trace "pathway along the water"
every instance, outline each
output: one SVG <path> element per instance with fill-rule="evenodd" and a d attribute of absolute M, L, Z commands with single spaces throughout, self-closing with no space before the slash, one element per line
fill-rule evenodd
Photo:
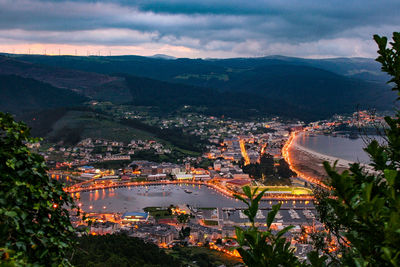
<path fill-rule="evenodd" d="M 157 206 L 167 207 L 170 205 L 189 205 L 195 207 L 230 208 L 245 208 L 245 204 L 232 197 L 229 197 L 210 187 L 202 185 L 188 184 L 170 184 L 168 185 L 136 186 L 133 187 L 102 189 L 84 192 L 80 192 L 73 194 L 74 198 L 78 198 L 77 202 L 81 204 L 82 209 L 87 212 L 112 212 L 141 211 L 144 207 Z M 312 209 L 313 205 L 311 200 L 263 200 L 260 204 L 260 208 L 271 208 L 271 206 L 278 203 L 282 203 L 282 209 Z"/>
<path fill-rule="evenodd" d="M 291 156 L 289 152 L 290 147 L 294 144 L 297 132 L 292 132 L 289 138 L 286 142 L 282 149 L 282 154 L 286 162 L 289 164 L 289 168 L 294 172 L 295 172 L 298 177 L 308 182 L 323 188 L 328 189 L 330 188 L 326 185 L 320 180 L 316 178 L 309 176 L 305 174 L 300 170 L 295 168 L 294 164 L 293 164 Z"/>

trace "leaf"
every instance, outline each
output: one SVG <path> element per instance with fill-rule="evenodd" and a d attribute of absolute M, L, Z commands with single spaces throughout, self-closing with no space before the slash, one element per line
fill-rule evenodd
<path fill-rule="evenodd" d="M 242 245 L 244 244 L 244 236 L 243 229 L 240 228 L 235 226 L 235 229 L 236 239 L 239 244 Z"/>
<path fill-rule="evenodd" d="M 267 225 L 268 229 L 269 229 L 276 216 L 276 215 L 278 212 L 281 206 L 280 202 L 279 204 L 277 204 L 272 206 L 272 210 L 268 213 L 267 218 Z"/>
<path fill-rule="evenodd" d="M 5 215 L 12 218 L 17 216 L 17 213 L 14 211 L 7 211 L 6 210 Z"/>
<path fill-rule="evenodd" d="M 261 191 L 254 200 L 254 202 L 259 203 L 259 202 L 263 196 L 264 194 L 267 190 L 268 189 L 265 189 Z"/>
<path fill-rule="evenodd" d="M 325 263 L 328 258 L 326 255 L 324 255 L 320 257 L 317 251 L 312 251 L 307 254 L 307 258 L 310 262 L 312 267 L 322 267 L 326 266 L 326 263 Z"/>
<path fill-rule="evenodd" d="M 384 172 L 385 178 L 387 181 L 389 185 L 389 186 L 393 186 L 395 182 L 396 177 L 398 173 L 396 170 L 385 169 Z"/>
<path fill-rule="evenodd" d="M 252 195 L 251 190 L 249 186 L 245 186 L 243 187 L 242 188 L 242 189 L 244 193 L 247 197 L 251 199 Z"/>
<path fill-rule="evenodd" d="M 245 203 L 247 206 L 250 206 L 249 202 L 241 196 L 236 194 L 233 195 L 233 196 L 238 199 Z"/>
<path fill-rule="evenodd" d="M 277 238 L 279 238 L 285 234 L 287 232 L 294 228 L 294 227 L 295 226 L 291 225 L 289 226 L 288 226 L 279 231 L 276 235 Z"/>
<path fill-rule="evenodd" d="M 369 183 L 365 185 L 364 192 L 366 200 L 366 201 L 370 202 L 372 187 L 373 189 L 373 183 Z"/>

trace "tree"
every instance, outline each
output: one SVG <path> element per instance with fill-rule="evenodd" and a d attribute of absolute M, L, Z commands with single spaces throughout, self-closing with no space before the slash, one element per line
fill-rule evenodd
<path fill-rule="evenodd" d="M 189 237 L 190 235 L 191 228 L 189 227 L 184 227 L 182 226 L 180 231 L 179 232 L 179 239 L 182 240 L 183 240 Z"/>
<path fill-rule="evenodd" d="M 329 231 L 336 239 L 340 247 L 339 253 L 342 257 L 331 257 L 332 261 L 339 265 L 358 266 L 400 266 L 400 111 L 397 112 L 395 117 L 384 117 L 388 127 L 385 131 L 386 144 L 380 144 L 375 140 L 371 141 L 364 150 L 370 155 L 374 172 L 369 173 L 357 163 L 351 164 L 349 170 L 339 173 L 335 170 L 335 166 L 325 162 L 324 167 L 330 178 L 328 184 L 332 189 L 331 191 L 319 192 L 317 196 L 317 207 L 321 220 Z M 377 61 L 382 64 L 382 71 L 387 73 L 393 78 L 388 82 L 394 84 L 393 89 L 400 97 L 400 33 L 394 32 L 393 37 L 393 42 L 390 43 L 391 47 L 387 47 L 387 38 L 375 35 L 374 38 L 379 48 Z"/>
<path fill-rule="evenodd" d="M 265 154 L 261 156 L 260 161 L 260 168 L 262 175 L 266 177 L 271 176 L 272 176 L 275 174 L 274 165 L 274 159 L 272 155 L 270 154 Z"/>
<path fill-rule="evenodd" d="M 68 208 L 74 207 L 72 198 L 63 191 L 61 184 L 47 175 L 45 163 L 43 157 L 30 151 L 26 144 L 40 141 L 30 137 L 29 128 L 23 123 L 14 121 L 11 115 L 0 112 L 0 223 L 0 256 L 3 263 L 10 265 L 68 265 L 68 261 L 65 256 L 66 252 L 72 249 L 74 243 L 72 239 L 75 232 L 70 222 Z"/>
<path fill-rule="evenodd" d="M 102 266 L 106 267 L 113 266 L 117 267 L 130 266 L 182 266 L 181 260 L 176 259 L 172 256 L 166 253 L 156 245 L 150 242 L 146 242 L 141 239 L 134 237 L 130 237 L 124 234 L 105 235 L 96 235 L 98 236 L 87 235 L 77 238 L 79 249 L 77 249 L 72 261 L 73 266 Z"/>
<path fill-rule="evenodd" d="M 290 168 L 288 164 L 285 160 L 286 159 L 280 159 L 279 162 L 279 164 L 277 168 L 277 173 L 279 177 L 284 178 L 289 178 L 295 175 L 295 174 Z"/>
<path fill-rule="evenodd" d="M 189 214 L 185 214 L 181 213 L 182 214 L 177 215 L 177 219 L 179 223 L 184 224 L 185 224 L 189 221 L 190 217 L 190 215 Z"/>

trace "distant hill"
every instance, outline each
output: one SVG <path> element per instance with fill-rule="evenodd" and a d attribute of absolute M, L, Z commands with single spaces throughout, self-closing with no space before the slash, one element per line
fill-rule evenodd
<path fill-rule="evenodd" d="M 163 54 L 156 54 L 152 56 L 149 57 L 154 58 L 158 58 L 160 59 L 173 60 L 177 58 L 175 57 Z"/>
<path fill-rule="evenodd" d="M 292 106 L 308 108 L 313 112 L 317 112 L 320 116 L 328 116 L 333 113 L 349 112 L 357 107 L 364 108 L 375 108 L 383 110 L 387 109 L 393 99 L 393 95 L 388 86 L 382 83 L 351 78 L 340 75 L 318 68 L 306 66 L 288 65 L 268 65 L 255 68 L 250 71 L 245 71 L 239 76 L 234 76 L 224 85 L 223 90 L 230 91 L 249 92 L 263 96 L 267 96 L 271 99 L 281 99 Z"/>
<path fill-rule="evenodd" d="M 386 73 L 381 72 L 380 68 L 380 64 L 373 59 L 369 58 L 341 58 L 319 59 L 309 59 L 280 56 L 267 56 L 269 57 L 251 58 L 243 58 L 221 59 L 210 59 L 214 64 L 235 69 L 249 69 L 271 65 L 293 65 L 314 67 L 333 72 L 337 74 L 352 77 L 357 77 L 357 75 L 362 73 L 371 75 L 372 80 L 387 81 L 388 77 Z"/>
<path fill-rule="evenodd" d="M 46 108 L 63 107 L 77 106 L 88 100 L 88 98 L 77 93 L 67 89 L 57 88 L 45 83 L 28 78 L 24 78 L 14 75 L 0 75 L 0 111 L 9 112 L 16 114 L 28 111 Z"/>
<path fill-rule="evenodd" d="M 314 67 L 333 72 L 337 74 L 352 77 L 358 77 L 361 73 L 370 80 L 379 81 L 388 81 L 387 75 L 380 71 L 380 64 L 373 59 L 369 58 L 343 58 L 321 59 L 308 59 L 280 56 L 272 56 L 253 58 L 206 59 L 173 58 L 165 55 L 156 55 L 151 57 L 131 56 L 123 56 L 101 57 L 93 56 L 87 57 L 65 56 L 16 55 L 12 55 L 12 57 L 31 62 L 86 71 L 90 71 L 109 74 L 116 73 L 123 73 L 163 80 L 172 80 L 177 76 L 184 74 L 203 75 L 209 75 L 232 74 L 239 73 L 244 70 L 249 70 L 263 66 L 274 65 L 293 65 Z M 204 76 L 205 79 L 210 79 L 210 76 Z"/>
<path fill-rule="evenodd" d="M 263 116 L 267 114 L 279 115 L 291 118 L 296 117 L 314 119 L 318 118 L 320 115 L 312 113 L 312 109 L 292 105 L 282 98 L 277 99 L 259 95 L 249 92 L 241 92 L 229 91 L 223 92 L 213 89 L 177 83 L 173 83 L 146 78 L 127 75 L 125 76 L 127 85 L 130 88 L 133 98 L 132 104 L 136 105 L 155 106 L 159 107 L 164 114 L 174 111 L 184 106 L 200 107 L 200 111 L 208 115 L 227 116 L 243 119 L 256 116 Z"/>
<path fill-rule="evenodd" d="M 268 114 L 299 118 L 306 121 L 325 118 L 334 114 L 352 112 L 359 108 L 391 109 L 393 94 L 385 83 L 385 76 L 381 74 L 378 64 L 371 59 L 353 58 L 326 59 L 320 60 L 292 58 L 279 56 L 255 58 L 211 59 L 167 59 L 156 57 L 124 56 L 102 57 L 93 56 L 87 57 L 65 56 L 12 55 L 0 62 L 0 73 L 14 74 L 33 78 L 81 93 L 92 99 L 159 107 L 162 112 L 170 112 L 188 105 L 198 107 L 201 112 L 212 115 L 223 115 L 240 118 L 247 118 L 251 116 L 263 116 Z"/>
<path fill-rule="evenodd" d="M 0 75 L 17 75 L 26 78 L 30 78 L 50 84 L 56 87 L 68 89 L 82 94 L 90 98 L 101 100 L 105 100 L 112 101 L 117 103 L 129 101 L 131 96 L 124 83 L 123 78 L 115 76 L 106 75 L 92 72 L 86 72 L 73 69 L 68 69 L 57 66 L 50 66 L 23 61 L 3 56 L 0 56 Z"/>

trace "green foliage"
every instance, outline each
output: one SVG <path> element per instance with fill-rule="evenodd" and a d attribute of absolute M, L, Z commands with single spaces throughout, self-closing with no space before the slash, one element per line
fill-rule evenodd
<path fill-rule="evenodd" d="M 277 173 L 279 177 L 285 178 L 289 178 L 294 176 L 295 174 L 290 168 L 288 163 L 284 160 L 286 159 L 280 159 L 279 162 L 279 164 L 277 168 Z"/>
<path fill-rule="evenodd" d="M 145 210 L 143 211 L 150 213 L 150 214 L 152 217 L 156 217 L 157 219 L 172 218 L 173 218 L 172 213 L 171 207 L 170 207 L 167 209 L 159 207 L 147 207 L 143 209 Z"/>
<path fill-rule="evenodd" d="M 89 99 L 71 90 L 54 87 L 50 85 L 33 79 L 20 77 L 13 75 L 0 75 L 0 110 L 15 113 L 20 113 L 23 111 L 35 110 L 47 108 L 64 107 L 80 105 Z"/>
<path fill-rule="evenodd" d="M 211 226 L 216 226 L 218 225 L 218 221 L 214 220 L 203 220 L 204 224 L 204 225 Z"/>
<path fill-rule="evenodd" d="M 294 249 L 290 247 L 290 243 L 286 241 L 284 234 L 294 227 L 293 226 L 289 226 L 275 233 L 272 231 L 271 227 L 276 215 L 280 208 L 280 204 L 273 206 L 271 211 L 268 214 L 266 222 L 267 226 L 267 231 L 260 231 L 255 224 L 255 218 L 258 210 L 259 202 L 266 190 L 256 195 L 258 188 L 256 188 L 252 191 L 249 186 L 243 187 L 243 191 L 248 199 L 238 195 L 235 195 L 236 198 L 244 202 L 248 208 L 244 210 L 244 214 L 249 218 L 251 225 L 248 229 L 243 229 L 239 227 L 236 227 L 236 239 L 239 244 L 239 248 L 237 249 L 246 265 L 251 266 L 301 266 L 303 265 L 294 254 Z"/>
<path fill-rule="evenodd" d="M 200 266 L 210 267 L 225 266 L 241 266 L 241 262 L 237 258 L 229 256 L 223 252 L 218 251 L 210 249 L 204 246 L 202 247 L 192 246 L 188 247 L 184 247 L 176 245 L 172 249 L 168 255 L 172 255 L 179 260 L 183 262 L 182 266 L 191 266 L 195 267 Z"/>
<path fill-rule="evenodd" d="M 338 265 L 355 266 L 400 266 L 400 260 L 400 120 L 400 113 L 398 110 L 395 117 L 384 117 L 388 127 L 385 131 L 386 144 L 380 144 L 376 141 L 371 141 L 365 149 L 370 156 L 374 172 L 368 172 L 357 163 L 351 165 L 349 170 L 339 173 L 325 161 L 324 166 L 330 178 L 329 186 L 333 187 L 333 191 L 317 194 L 318 203 L 317 207 L 322 221 L 330 232 L 338 240 L 341 250 L 342 257 L 333 259 Z M 400 91 L 400 60 L 399 56 L 400 40 L 400 33 L 394 33 L 391 48 L 387 48 L 387 38 L 375 35 L 374 38 L 379 47 L 377 62 L 382 63 L 382 70 L 392 76 L 390 82 L 394 84 L 393 90 Z"/>
<path fill-rule="evenodd" d="M 190 219 L 190 215 L 188 214 L 179 214 L 177 217 L 177 219 L 179 223 L 187 223 L 189 220 Z"/>
<path fill-rule="evenodd" d="M 243 157 L 239 163 L 244 173 L 247 173 L 251 177 L 257 180 L 262 179 L 263 184 L 272 185 L 291 185 L 291 182 L 289 178 L 293 176 L 293 173 L 284 159 L 279 160 L 279 166 L 277 167 L 274 166 L 274 160 L 272 155 L 268 154 L 264 154 L 260 159 L 260 163 L 252 163 L 245 166 Z"/>
<path fill-rule="evenodd" d="M 122 234 L 113 234 L 115 235 L 91 236 L 82 236 L 76 240 L 79 244 L 72 261 L 75 266 L 88 266 L 105 267 L 144 266 L 181 266 L 180 262 L 167 254 L 155 245 L 151 243 L 145 243 L 142 239 L 135 238 Z"/>
<path fill-rule="evenodd" d="M 381 37 L 377 35 L 374 35 L 374 39 L 378 45 L 379 48 L 378 53 L 379 55 L 376 61 L 380 62 L 382 66 L 382 71 L 387 73 L 393 78 L 387 83 L 394 83 L 395 86 L 393 88 L 394 91 L 398 91 L 400 97 L 400 54 L 400 32 L 393 32 L 393 42 L 390 42 L 391 48 L 387 46 L 387 37 Z"/>
<path fill-rule="evenodd" d="M 60 183 L 50 178 L 46 172 L 46 167 L 43 157 L 30 151 L 26 144 L 39 141 L 30 137 L 29 129 L 25 124 L 14 121 L 11 115 L 0 113 L 0 208 L 0 256 L 4 264 L 19 265 L 44 265 L 49 266 L 68 265 L 68 261 L 65 256 L 66 251 L 71 250 L 74 243 L 71 239 L 75 232 L 70 222 L 67 207 L 73 207 L 73 200 L 68 194 L 64 192 Z"/>
<path fill-rule="evenodd" d="M 146 131 L 152 134 L 158 138 L 169 142 L 175 146 L 179 147 L 179 148 L 191 151 L 200 152 L 204 150 L 205 145 L 208 145 L 208 141 L 202 139 L 198 136 L 184 133 L 183 128 L 172 128 L 162 129 L 158 127 L 149 125 L 137 119 L 122 119 L 120 122 L 125 125 L 144 131 Z"/>
<path fill-rule="evenodd" d="M 213 160 L 211 160 L 207 158 L 202 158 L 201 162 L 199 163 L 194 163 L 194 167 L 197 168 L 209 169 L 207 168 L 213 165 Z"/>
<path fill-rule="evenodd" d="M 182 226 L 181 230 L 179 232 L 179 239 L 182 240 L 183 240 L 190 236 L 190 234 L 191 228 L 189 227 L 184 227 Z"/>
<path fill-rule="evenodd" d="M 16 116 L 16 120 L 20 120 L 26 122 L 29 127 L 31 127 L 31 132 L 32 136 L 37 137 L 43 137 L 50 133 L 55 122 L 62 118 L 67 112 L 69 108 L 52 108 L 54 109 L 49 109 L 37 111 L 26 113 Z"/>
<path fill-rule="evenodd" d="M 140 57 L 76 57 L 60 56 L 54 57 L 42 56 L 18 55 L 18 60 L 28 61 L 44 65 L 102 73 L 124 73 L 137 76 L 127 76 L 125 83 L 120 81 L 101 85 L 97 74 L 90 79 L 88 84 L 76 83 L 73 88 L 86 87 L 85 93 L 94 99 L 104 99 L 126 101 L 131 100 L 127 95 L 129 90 L 136 105 L 158 106 L 163 114 L 186 105 L 198 108 L 206 107 L 206 113 L 214 116 L 223 115 L 231 117 L 246 118 L 267 114 L 275 114 L 288 117 L 295 117 L 306 120 L 313 120 L 331 116 L 336 113 L 353 112 L 356 104 L 379 106 L 386 109 L 392 96 L 381 91 L 385 84 L 368 81 L 382 78 L 365 72 L 352 75 L 354 78 L 361 77 L 362 81 L 348 76 L 351 69 L 375 71 L 377 66 L 368 60 L 337 59 L 309 60 L 290 58 L 281 59 L 268 57 L 259 58 L 212 60 L 186 59 L 168 60 Z M 51 67 L 47 67 L 46 71 L 56 77 L 58 76 Z M 120 89 L 116 88 L 118 84 L 123 84 Z M 217 88 L 222 91 L 212 90 L 208 88 Z M 227 77 L 227 79 L 220 79 L 216 77 Z M 103 88 L 99 95 L 99 87 Z"/>

